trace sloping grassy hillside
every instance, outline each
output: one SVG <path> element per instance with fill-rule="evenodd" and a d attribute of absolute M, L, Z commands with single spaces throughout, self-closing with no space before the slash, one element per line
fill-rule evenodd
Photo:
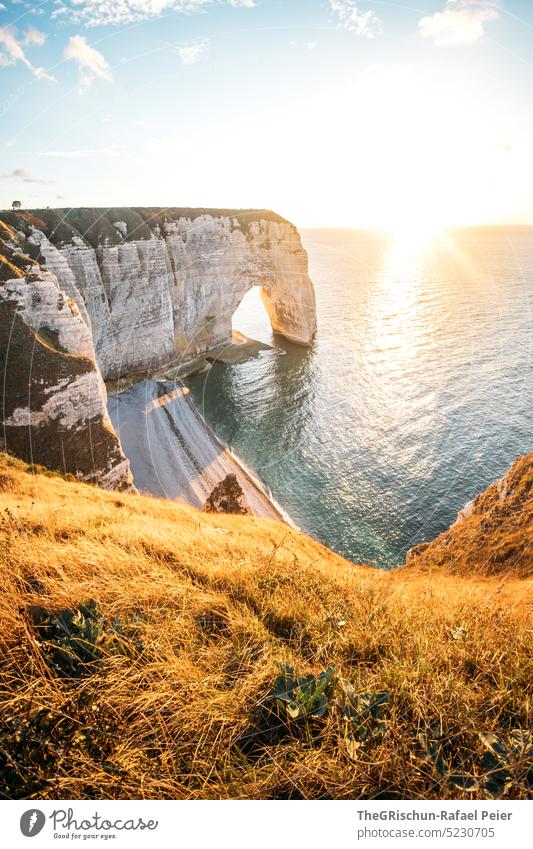
<path fill-rule="evenodd" d="M 471 573 L 491 575 L 502 574 L 513 574 L 525 577 L 533 575 L 533 451 L 527 455 L 517 459 L 507 473 L 476 498 L 464 511 L 466 515 L 430 544 L 422 544 L 411 551 L 410 562 L 420 568 L 445 568 L 449 571 L 459 574 Z"/>
<path fill-rule="evenodd" d="M 411 568 L 385 573 L 347 562 L 284 525 L 247 517 L 209 515 L 187 506 L 134 495 L 116 495 L 31 468 L 4 455 L 0 476 L 1 560 L 0 792 L 7 797 L 74 798 L 310 798 L 525 797 L 530 790 L 531 745 L 527 731 L 531 718 L 531 672 L 527 612 L 531 583 L 509 572 L 495 576 Z"/>

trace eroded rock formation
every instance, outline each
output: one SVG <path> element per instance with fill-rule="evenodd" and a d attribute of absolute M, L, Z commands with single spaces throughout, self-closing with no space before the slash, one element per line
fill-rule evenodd
<path fill-rule="evenodd" d="M 39 463 L 53 469 L 74 474 L 81 479 L 112 489 L 131 489 L 133 484 L 128 462 L 124 455 L 108 415 L 106 389 L 95 360 L 91 334 L 76 305 L 59 286 L 55 275 L 28 261 L 27 269 L 19 267 L 8 260 L 8 246 L 3 244 L 2 276 L 11 275 L 0 286 L 0 363 L 3 383 L 2 400 L 2 444 L 5 449 L 31 463 Z"/>
<path fill-rule="evenodd" d="M 204 506 L 204 511 L 211 513 L 220 513 L 244 515 L 251 515 L 252 512 L 249 507 L 242 489 L 235 474 L 230 473 L 222 481 L 218 483 L 209 496 Z"/>
<path fill-rule="evenodd" d="M 104 380 L 182 368 L 211 351 L 231 343 L 233 313 L 250 287 L 259 286 L 273 329 L 295 342 L 310 345 L 316 329 L 314 290 L 307 273 L 307 258 L 295 226 L 269 211 L 138 209 L 102 209 L 42 210 L 0 213 L 0 316 L 4 382 L 3 435 L 6 450 L 31 461 L 66 471 L 111 488 L 131 486 L 129 467 L 107 414 Z"/>
<path fill-rule="evenodd" d="M 215 211 L 198 214 L 188 210 L 120 209 L 116 210 L 40 210 L 33 213 L 3 213 L 4 220 L 22 235 L 36 256 L 55 275 L 66 294 L 75 300 L 82 316 L 91 328 L 97 361 L 104 379 L 180 366 L 218 346 L 231 343 L 232 316 L 247 290 L 258 285 L 274 331 L 297 343 L 310 344 L 316 330 L 315 294 L 307 272 L 307 258 L 296 227 L 272 213 Z"/>

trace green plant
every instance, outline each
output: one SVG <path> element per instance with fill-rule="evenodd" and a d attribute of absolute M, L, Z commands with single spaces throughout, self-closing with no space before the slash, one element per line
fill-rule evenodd
<path fill-rule="evenodd" d="M 292 667 L 285 664 L 279 664 L 283 674 L 276 679 L 273 690 L 273 696 L 279 709 L 291 720 L 298 720 L 324 716 L 328 709 L 335 682 L 335 665 L 331 666 L 317 676 L 309 675 L 302 677 L 298 676 Z"/>
<path fill-rule="evenodd" d="M 31 607 L 30 615 L 36 627 L 47 660 L 57 673 L 65 677 L 76 678 L 93 671 L 94 665 L 101 659 L 104 634 L 104 621 L 98 610 L 96 602 L 90 601 L 73 611 L 66 609 L 56 614 L 41 607 Z"/>
<path fill-rule="evenodd" d="M 105 655 L 116 654 L 131 654 L 132 643 L 125 639 L 120 621 L 116 619 L 111 623 L 107 622 L 100 612 L 96 602 L 92 600 L 72 611 L 65 609 L 56 614 L 38 606 L 30 608 L 30 615 L 36 628 L 46 659 L 53 669 L 60 675 L 67 678 L 78 678 L 94 672 L 95 667 Z"/>
<path fill-rule="evenodd" d="M 485 772 L 483 786 L 488 795 L 493 798 L 498 798 L 505 794 L 517 779 L 524 780 L 533 787 L 533 734 L 526 729 L 516 728 L 509 733 L 507 743 L 493 733 L 478 733 L 485 750 L 482 759 L 482 765 Z"/>
<path fill-rule="evenodd" d="M 445 773 L 448 768 L 443 749 L 446 738 L 442 724 L 441 718 L 423 722 L 417 734 L 417 741 L 416 752 L 419 759 L 433 765 L 439 773 Z"/>
<path fill-rule="evenodd" d="M 448 787 L 453 788 L 470 793 L 478 792 L 479 788 L 479 783 L 473 776 L 466 774 L 450 774 L 448 778 Z"/>
<path fill-rule="evenodd" d="M 344 719 L 343 738 L 346 747 L 351 757 L 355 756 L 357 749 L 363 741 L 379 741 L 387 730 L 387 723 L 384 717 L 385 711 L 389 701 L 389 693 L 385 691 L 375 693 L 371 692 L 358 694 L 347 679 L 341 678 L 339 681 L 345 700 L 341 705 Z"/>

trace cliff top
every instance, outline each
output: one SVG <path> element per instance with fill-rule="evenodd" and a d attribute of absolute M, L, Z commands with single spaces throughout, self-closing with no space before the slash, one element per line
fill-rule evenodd
<path fill-rule="evenodd" d="M 290 224 L 287 220 L 269 210 L 251 209 L 182 208 L 176 207 L 143 207 L 103 208 L 79 207 L 81 208 L 32 209 L 15 211 L 7 210 L 0 211 L 0 222 L 27 235 L 31 234 L 31 226 L 41 230 L 53 244 L 60 244 L 70 242 L 76 237 L 82 239 L 94 247 L 105 242 L 109 244 L 117 244 L 123 241 L 149 239 L 166 223 L 184 219 L 194 220 L 203 215 L 236 219 L 241 230 L 246 233 L 250 223 L 260 219 Z M 127 226 L 123 233 L 113 225 L 118 222 L 122 222 Z"/>
<path fill-rule="evenodd" d="M 28 246 L 15 230 L 0 218 L 0 283 L 13 278 L 24 276 L 33 261 L 28 251 Z"/>
<path fill-rule="evenodd" d="M 431 542 L 422 544 L 412 549 L 408 562 L 419 568 L 445 568 L 457 574 L 531 575 L 533 571 L 533 451 L 525 456 L 517 458 L 506 474 L 473 500 L 461 513 L 457 522 Z"/>
<path fill-rule="evenodd" d="M 454 575 L 454 546 L 438 572 L 412 568 L 386 572 L 352 564 L 287 526 L 255 518 L 202 513 L 184 504 L 99 490 L 0 455 L 0 582 L 0 640 L 2 644 L 0 786 L 3 796 L 19 798 L 458 798 L 525 797 L 531 792 L 527 775 L 532 753 L 527 730 L 530 646 L 527 610 L 531 582 L 514 576 Z"/>

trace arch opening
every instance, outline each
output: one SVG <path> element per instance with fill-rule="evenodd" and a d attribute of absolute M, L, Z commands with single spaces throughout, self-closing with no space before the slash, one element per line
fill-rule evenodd
<path fill-rule="evenodd" d="M 241 333 L 250 338 L 269 345 L 273 345 L 273 332 L 270 318 L 262 299 L 260 286 L 252 286 L 244 295 L 232 316 L 232 333 Z"/>

